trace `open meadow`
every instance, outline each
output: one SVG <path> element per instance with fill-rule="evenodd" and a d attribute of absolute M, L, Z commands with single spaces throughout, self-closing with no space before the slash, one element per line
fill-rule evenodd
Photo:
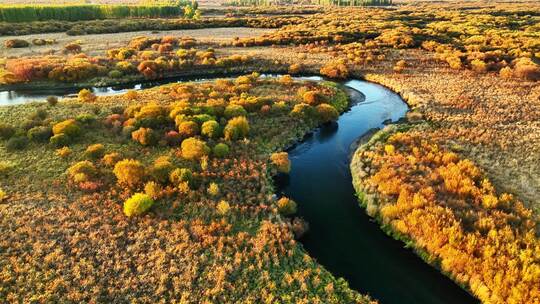
<path fill-rule="evenodd" d="M 155 1 L 31 2 L 17 0 L 0 4 L 0 272 L 0 303 L 439 303 L 540 304 L 540 3 L 532 1 L 254 1 Z"/>

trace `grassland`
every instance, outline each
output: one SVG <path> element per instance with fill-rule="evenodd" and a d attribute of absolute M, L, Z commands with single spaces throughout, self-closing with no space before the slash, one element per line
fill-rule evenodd
<path fill-rule="evenodd" d="M 6 41 L 14 39 L 23 39 L 29 41 L 40 39 L 50 40 L 55 42 L 54 44 L 34 45 L 33 44 L 26 48 L 17 48 L 11 49 L 0 46 L 0 56 L 5 57 L 28 57 L 37 55 L 41 56 L 49 54 L 61 54 L 67 44 L 79 42 L 84 53 L 91 56 L 103 56 L 109 49 L 125 47 L 133 38 L 143 36 L 155 39 L 166 36 L 179 37 L 193 37 L 201 46 L 216 47 L 218 52 L 223 51 L 219 46 L 225 44 L 231 44 L 235 38 L 247 38 L 259 36 L 269 33 L 273 29 L 237 27 L 228 27 L 226 28 L 211 28 L 176 30 L 163 30 L 156 33 L 152 31 L 139 31 L 124 33 L 96 34 L 90 34 L 82 36 L 71 36 L 64 33 L 56 33 L 36 34 L 21 36 L 10 36 L 0 37 L 0 45 L 4 45 Z"/>
<path fill-rule="evenodd" d="M 2 122 L 18 129 L 11 139 L 0 143 L 4 196 L 0 205 L 2 234 L 1 279 L 0 297 L 10 302 L 28 301 L 123 302 L 135 301 L 152 302 L 161 300 L 199 303 L 207 301 L 228 302 L 255 302 L 276 301 L 342 303 L 368 303 L 368 299 L 350 290 L 344 281 L 335 279 L 297 246 L 293 231 L 300 233 L 302 228 L 280 213 L 290 213 L 292 202 L 272 199 L 273 188 L 270 175 L 286 170 L 287 154 L 270 158 L 270 153 L 276 151 L 322 121 L 333 119 L 348 105 L 346 96 L 336 86 L 293 81 L 289 78 L 274 80 L 257 79 L 257 75 L 205 83 L 172 85 L 119 96 L 92 98 L 82 94 L 85 100 L 64 100 L 57 105 L 33 104 L 1 108 Z M 147 193 L 155 202 L 147 215 L 130 218 L 123 215 L 121 204 L 136 192 Z M 80 134 L 70 136 L 68 147 L 56 148 L 46 139 L 58 131 L 58 123 L 71 119 L 80 128 Z M 34 120 L 31 130 L 48 129 L 45 135 L 13 150 L 11 142 L 29 127 L 28 120 Z M 318 96 L 322 106 L 312 106 L 296 92 L 309 92 Z M 128 176 L 122 175 L 123 158 L 139 164 L 141 170 L 131 170 Z M 190 136 L 212 151 L 187 146 Z M 197 120 L 215 122 L 215 132 L 208 133 L 208 124 L 197 127 Z M 287 132 L 276 129 L 275 125 L 287 125 Z M 148 131 L 142 138 L 137 128 Z M 244 119 L 245 125 L 231 123 Z"/>

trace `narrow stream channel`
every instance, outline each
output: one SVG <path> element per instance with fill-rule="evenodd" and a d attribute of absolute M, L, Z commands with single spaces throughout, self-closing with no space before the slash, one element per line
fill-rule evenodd
<path fill-rule="evenodd" d="M 292 169 L 289 176 L 280 187 L 283 193 L 297 202 L 299 215 L 310 223 L 310 231 L 300 240 L 309 254 L 336 276 L 345 278 L 353 289 L 369 294 L 383 303 L 392 304 L 419 304 L 423 303 L 436 304 L 456 304 L 477 303 L 479 302 L 451 280 L 424 262 L 411 250 L 404 248 L 403 243 L 387 236 L 359 205 L 355 196 L 349 166 L 350 162 L 351 146 L 358 138 L 373 128 L 380 128 L 387 119 L 395 121 L 404 116 L 407 111 L 407 106 L 398 95 L 383 87 L 369 82 L 352 80 L 345 83 L 346 87 L 362 92 L 366 100 L 357 103 L 347 112 L 341 115 L 336 125 L 322 127 L 288 152 L 292 162 Z"/>
<path fill-rule="evenodd" d="M 407 106 L 398 95 L 379 85 L 352 79 L 344 84 L 357 93 L 351 94 L 354 103 L 350 110 L 340 116 L 336 124 L 321 127 L 289 151 L 293 169 L 287 179 L 280 181 L 279 188 L 285 195 L 294 199 L 298 204 L 299 215 L 309 222 L 310 230 L 301 241 L 308 253 L 337 277 L 344 277 L 353 289 L 372 296 L 384 304 L 436 304 L 440 303 L 451 304 L 479 303 L 475 299 L 448 278 L 424 262 L 402 243 L 387 236 L 359 205 L 355 196 L 349 167 L 352 143 L 372 129 L 381 127 L 386 120 L 396 121 L 407 113 Z M 46 91 L 0 91 L 0 105 L 11 105 L 43 100 L 50 95 L 61 96 L 76 93 L 78 89 L 53 88 Z M 129 89 L 147 88 L 167 83 L 210 79 L 187 79 L 183 78 L 144 83 L 92 89 L 97 95 L 119 94 Z M 298 77 L 304 80 L 321 81 L 321 77 Z"/>

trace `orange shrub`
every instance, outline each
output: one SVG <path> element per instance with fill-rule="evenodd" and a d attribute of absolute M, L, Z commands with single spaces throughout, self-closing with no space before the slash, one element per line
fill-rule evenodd
<path fill-rule="evenodd" d="M 323 102 L 324 100 L 324 98 L 319 92 L 315 91 L 307 91 L 309 92 L 305 92 L 302 97 L 303 102 L 312 106 L 315 106 Z"/>
<path fill-rule="evenodd" d="M 288 154 L 287 152 L 281 152 L 277 153 L 273 153 L 270 158 L 272 162 L 273 166 L 274 164 L 279 172 L 288 174 L 290 171 L 291 167 L 289 159 Z"/>
<path fill-rule="evenodd" d="M 335 79 L 344 79 L 348 78 L 349 74 L 349 70 L 347 66 L 342 62 L 340 61 L 336 61 L 338 62 L 330 62 L 323 66 L 320 70 L 321 75 L 327 76 L 327 77 Z"/>
<path fill-rule="evenodd" d="M 184 121 L 179 124 L 178 128 L 178 132 L 181 136 L 186 137 L 191 137 L 195 136 L 199 134 L 199 126 L 196 122 L 192 121 Z"/>
<path fill-rule="evenodd" d="M 139 129 L 131 133 L 132 138 L 133 140 L 138 142 L 142 145 L 144 146 L 148 146 L 155 145 L 158 141 L 159 139 L 157 134 L 152 129 L 148 128 L 139 128 Z"/>

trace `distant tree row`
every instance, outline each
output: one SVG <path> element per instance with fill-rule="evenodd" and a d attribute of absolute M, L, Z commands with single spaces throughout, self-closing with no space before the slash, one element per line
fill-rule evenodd
<path fill-rule="evenodd" d="M 392 5 L 394 0 L 309 0 L 305 1 L 291 0 L 233 0 L 228 3 L 229 5 L 242 6 L 267 6 L 274 5 L 297 4 L 315 4 L 329 6 L 377 6 Z"/>
<path fill-rule="evenodd" d="M 0 6 L 0 21 L 9 22 L 23 22 L 36 21 L 59 20 L 72 21 L 116 18 L 161 17 L 170 17 L 187 15 L 196 8 L 196 2 L 186 1 L 178 1 L 173 4 L 165 5 L 67 5 L 28 5 Z"/>
<path fill-rule="evenodd" d="M 345 6 L 377 6 L 392 5 L 393 1 L 391 0 L 313 0 L 314 3 L 321 5 Z"/>

